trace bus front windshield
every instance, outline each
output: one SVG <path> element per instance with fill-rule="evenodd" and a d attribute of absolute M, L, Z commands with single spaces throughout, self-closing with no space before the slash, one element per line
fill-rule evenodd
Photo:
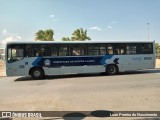
<path fill-rule="evenodd" d="M 13 62 L 18 61 L 24 58 L 24 49 L 23 45 L 11 45 L 7 46 L 7 57 L 8 63 L 12 63 Z"/>

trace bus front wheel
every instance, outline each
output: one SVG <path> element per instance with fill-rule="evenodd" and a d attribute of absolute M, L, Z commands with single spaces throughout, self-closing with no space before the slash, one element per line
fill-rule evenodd
<path fill-rule="evenodd" d="M 42 68 L 33 68 L 31 71 L 31 77 L 36 80 L 43 79 L 44 77 L 44 72 Z"/>
<path fill-rule="evenodd" d="M 109 75 L 116 75 L 118 72 L 118 67 L 117 66 L 113 64 L 114 65 L 108 65 L 106 69 L 106 73 Z"/>

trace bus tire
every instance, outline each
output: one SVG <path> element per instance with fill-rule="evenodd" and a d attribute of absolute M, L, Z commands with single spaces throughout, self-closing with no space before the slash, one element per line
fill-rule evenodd
<path fill-rule="evenodd" d="M 106 68 L 106 73 L 109 75 L 116 75 L 118 72 L 118 67 L 116 65 L 112 64 L 110 66 L 109 64 Z"/>
<path fill-rule="evenodd" d="M 36 80 L 38 80 L 43 79 L 45 75 L 44 74 L 44 70 L 41 68 L 33 68 L 31 71 L 31 77 Z"/>

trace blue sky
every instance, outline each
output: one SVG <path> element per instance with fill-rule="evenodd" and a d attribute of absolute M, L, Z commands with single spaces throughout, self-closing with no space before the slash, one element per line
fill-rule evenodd
<path fill-rule="evenodd" d="M 83 28 L 88 30 L 88 35 L 94 40 L 147 40 L 147 23 L 150 23 L 150 40 L 155 40 L 160 43 L 160 0 L 0 0 L 0 41 L 14 39 L 29 41 L 34 40 L 34 35 L 38 30 L 43 29 L 53 29 L 55 33 L 54 38 L 56 40 L 61 40 L 62 37 L 70 37 L 73 31 L 78 28 Z"/>

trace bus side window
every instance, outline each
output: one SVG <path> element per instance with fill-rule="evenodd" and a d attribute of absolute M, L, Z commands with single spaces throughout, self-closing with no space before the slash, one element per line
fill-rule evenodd
<path fill-rule="evenodd" d="M 69 49 L 70 47 L 70 54 L 68 55 L 75 56 L 81 56 L 85 55 L 85 46 L 83 45 L 70 45 Z"/>
<path fill-rule="evenodd" d="M 99 55 L 99 46 L 98 46 L 94 44 L 90 45 L 88 45 L 87 50 L 87 55 Z"/>
<path fill-rule="evenodd" d="M 126 44 L 119 44 L 118 47 L 118 51 L 119 53 L 117 54 L 121 55 L 125 55 L 126 53 Z"/>
<path fill-rule="evenodd" d="M 81 54 L 81 50 L 79 46 L 76 46 L 72 47 L 72 55 L 75 56 L 80 56 Z"/>
<path fill-rule="evenodd" d="M 127 54 L 137 54 L 137 45 L 135 44 L 127 44 L 126 51 Z"/>
<path fill-rule="evenodd" d="M 52 47 L 51 48 L 51 56 L 58 56 L 58 48 L 54 46 Z"/>
<path fill-rule="evenodd" d="M 59 55 L 60 56 L 68 56 L 68 48 L 65 44 L 63 47 L 63 45 L 59 47 L 59 53 L 58 51 Z"/>
<path fill-rule="evenodd" d="M 26 45 L 25 48 L 25 56 L 28 57 L 34 57 L 33 51 L 33 47 L 30 45 Z"/>
<path fill-rule="evenodd" d="M 39 50 L 39 56 L 47 56 L 47 45 L 40 45 Z"/>
<path fill-rule="evenodd" d="M 105 45 L 100 45 L 99 49 L 100 47 L 100 55 L 105 55 L 106 53 L 106 49 Z"/>
<path fill-rule="evenodd" d="M 125 49 L 124 44 L 120 43 L 113 44 L 114 46 L 113 45 L 114 54 L 116 55 L 120 55 L 125 54 Z"/>
<path fill-rule="evenodd" d="M 152 54 L 153 53 L 152 44 L 150 43 L 145 43 L 141 44 L 141 50 L 142 54 Z"/>
<path fill-rule="evenodd" d="M 119 55 L 119 50 L 117 49 L 115 49 L 114 52 L 115 55 Z"/>
<path fill-rule="evenodd" d="M 106 51 L 107 54 L 112 55 L 113 53 L 113 46 L 110 44 L 108 44 L 107 47 L 107 53 Z"/>

